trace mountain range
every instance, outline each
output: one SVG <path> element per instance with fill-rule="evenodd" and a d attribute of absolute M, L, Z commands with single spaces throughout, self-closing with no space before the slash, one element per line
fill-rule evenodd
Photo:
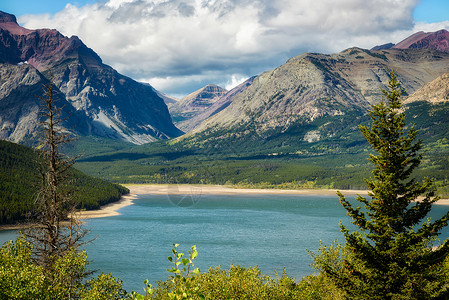
<path fill-rule="evenodd" d="M 266 72 L 255 78 L 252 84 L 243 91 L 235 95 L 226 108 L 206 120 L 197 128 L 184 137 L 202 143 L 222 140 L 226 136 L 248 141 L 248 136 L 263 140 L 286 133 L 294 134 L 298 141 L 315 141 L 327 138 L 332 138 L 346 130 L 348 122 L 367 114 L 370 105 L 378 102 L 382 97 L 381 88 L 384 88 L 389 78 L 388 69 L 395 71 L 402 85 L 406 90 L 405 97 L 417 91 L 424 85 L 449 71 L 449 53 L 426 49 L 392 49 L 373 51 L 356 48 L 350 48 L 339 53 L 328 55 L 312 53 L 306 53 L 291 59 L 281 66 L 271 71 Z"/>
<path fill-rule="evenodd" d="M 389 78 L 389 70 L 394 70 L 405 91 L 405 109 L 413 112 L 424 130 L 446 134 L 447 130 L 439 130 L 446 121 L 431 122 L 437 104 L 440 117 L 446 109 L 439 108 L 447 104 L 447 78 L 449 71 L 449 32 L 443 30 L 427 33 L 419 32 L 396 44 L 391 43 L 375 47 L 370 50 L 353 47 L 334 54 L 304 53 L 290 59 L 283 65 L 253 77 L 229 91 L 212 84 L 206 86 L 180 100 L 165 95 L 147 84 L 137 82 L 119 73 L 103 63 L 100 57 L 77 37 L 65 37 L 55 30 L 45 29 L 29 30 L 18 25 L 15 16 L 0 12 L 0 138 L 31 145 L 37 133 L 39 101 L 36 97 L 52 77 L 60 96 L 60 103 L 71 117 L 65 126 L 81 136 L 102 137 L 142 144 L 160 139 L 177 138 L 169 144 L 192 149 L 205 148 L 238 151 L 262 149 L 269 154 L 283 148 L 289 151 L 305 153 L 303 148 L 310 146 L 309 155 L 339 151 L 343 148 L 363 142 L 356 126 L 366 122 L 370 105 L 382 100 L 381 88 L 385 88 Z M 421 106 L 415 104 L 425 101 L 429 105 Z"/>
<path fill-rule="evenodd" d="M 381 100 L 383 95 L 381 89 L 386 87 L 389 77 L 389 69 L 394 71 L 405 90 L 404 97 L 408 106 L 411 102 L 428 100 L 416 95 L 431 94 L 435 92 L 435 86 L 428 83 L 440 77 L 446 78 L 449 68 L 449 32 L 442 30 L 432 33 L 418 33 L 391 47 L 380 46 L 374 48 L 380 50 L 368 50 L 354 47 L 335 54 L 305 53 L 290 59 L 284 64 L 275 69 L 264 73 L 252 79 L 252 83 L 244 89 L 227 100 L 227 107 L 212 115 L 208 109 L 203 114 L 208 115 L 201 124 L 181 139 L 189 144 L 207 144 L 216 145 L 219 141 L 230 140 L 243 142 L 258 140 L 265 141 L 279 138 L 279 144 L 285 144 L 281 136 L 286 138 L 295 137 L 293 144 L 308 143 L 322 140 L 349 139 L 352 132 L 347 130 L 349 126 L 354 129 L 363 120 L 371 106 Z"/>
<path fill-rule="evenodd" d="M 37 131 L 39 100 L 37 96 L 42 94 L 42 85 L 48 84 L 51 77 L 60 97 L 60 103 L 71 116 L 64 126 L 79 135 L 91 135 L 123 140 L 138 144 L 179 136 L 183 133 L 174 126 L 166 104 L 151 86 L 137 82 L 130 78 L 122 75 L 108 65 L 103 64 L 101 59 L 93 50 L 89 48 L 76 36 L 66 37 L 55 30 L 45 29 L 29 30 L 18 25 L 14 15 L 0 12 L 0 69 L 1 75 L 0 102 L 0 138 L 21 143 L 32 143 L 37 137 Z"/>

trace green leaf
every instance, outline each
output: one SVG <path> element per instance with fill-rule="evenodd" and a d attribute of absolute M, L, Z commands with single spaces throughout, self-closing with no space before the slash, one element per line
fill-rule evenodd
<path fill-rule="evenodd" d="M 192 272 L 193 273 L 196 275 L 200 274 L 200 272 L 199 268 L 195 268 Z"/>
<path fill-rule="evenodd" d="M 198 255 L 198 253 L 195 249 L 191 256 L 191 258 L 192 260 L 196 258 Z"/>
<path fill-rule="evenodd" d="M 185 258 L 181 260 L 184 266 L 185 266 L 190 262 L 189 259 Z"/>
<path fill-rule="evenodd" d="M 168 260 L 171 262 L 173 262 L 173 258 L 170 256 L 169 255 Z"/>

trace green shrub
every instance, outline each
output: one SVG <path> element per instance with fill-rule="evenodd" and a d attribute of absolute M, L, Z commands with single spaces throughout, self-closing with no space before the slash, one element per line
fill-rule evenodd
<path fill-rule="evenodd" d="M 131 299 L 137 300 L 146 299 L 228 299 L 303 299 L 343 299 L 343 296 L 327 278 L 321 275 L 316 276 L 311 275 L 298 282 L 293 278 L 288 277 L 284 272 L 280 277 L 277 273 L 275 278 L 262 274 L 258 267 L 245 267 L 232 265 L 229 270 L 224 270 L 220 266 L 211 268 L 207 272 L 201 273 L 197 269 L 189 271 L 193 265 L 193 261 L 197 255 L 196 246 L 192 247 L 189 258 L 183 258 L 184 254 L 177 251 L 177 243 L 173 250 L 173 256 L 169 257 L 169 261 L 174 265 L 168 270 L 171 274 L 168 280 L 158 282 L 158 286 L 154 288 L 146 282 L 146 295 L 142 295 L 135 292 L 131 293 Z"/>
<path fill-rule="evenodd" d="M 5 243 L 0 250 L 0 299 L 39 299 L 46 300 L 71 299 L 96 300 L 125 299 L 126 293 L 122 288 L 122 282 L 109 275 L 101 274 L 95 278 L 83 283 L 81 279 L 76 281 L 70 280 L 79 276 L 73 276 L 74 272 L 80 274 L 79 278 L 86 278 L 87 274 L 86 267 L 88 263 L 85 251 L 78 251 L 72 250 L 66 255 L 56 260 L 54 271 L 50 274 L 46 273 L 42 267 L 33 262 L 31 244 L 27 242 L 22 235 L 15 242 L 11 241 Z"/>

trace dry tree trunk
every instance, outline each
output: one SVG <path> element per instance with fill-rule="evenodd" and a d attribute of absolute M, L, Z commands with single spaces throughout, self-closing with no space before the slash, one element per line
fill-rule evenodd
<path fill-rule="evenodd" d="M 68 158 L 61 151 L 61 147 L 73 140 L 70 135 L 61 125 L 66 120 L 62 116 L 62 107 L 57 105 L 58 95 L 53 82 L 52 74 L 48 85 L 43 85 L 43 96 L 39 97 L 42 101 L 40 116 L 41 120 L 40 124 L 43 130 L 42 141 L 37 149 L 42 159 L 40 166 L 40 188 L 36 196 L 37 208 L 34 218 L 36 225 L 26 229 L 24 233 L 28 240 L 33 245 L 34 257 L 36 263 L 44 268 L 49 276 L 51 276 L 55 261 L 68 253 L 72 249 L 77 250 L 84 244 L 83 239 L 88 232 L 80 226 L 80 221 L 76 219 L 75 212 L 76 204 L 73 196 L 74 192 L 68 185 L 71 175 L 71 170 L 76 158 Z"/>

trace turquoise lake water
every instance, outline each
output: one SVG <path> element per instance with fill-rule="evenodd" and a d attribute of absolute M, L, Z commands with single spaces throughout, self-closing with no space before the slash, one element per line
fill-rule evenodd
<path fill-rule="evenodd" d="M 199 254 L 194 264 L 202 271 L 207 271 L 208 267 L 220 265 L 227 270 L 231 264 L 246 266 L 258 266 L 264 274 L 274 275 L 276 270 L 281 275 L 285 266 L 287 275 L 298 278 L 311 274 L 315 270 L 310 266 L 312 260 L 307 250 L 316 252 L 321 242 L 328 246 L 335 240 L 344 241 L 338 226 L 340 221 L 348 225 L 350 221 L 336 196 L 284 195 L 203 195 L 194 197 L 186 196 L 146 195 L 138 198 L 133 205 L 122 208 L 119 216 L 87 220 L 86 226 L 91 229 L 90 237 L 98 237 L 93 243 L 86 246 L 90 263 L 89 268 L 113 275 L 123 280 L 125 289 L 129 292 L 133 290 L 141 292 L 143 287 L 143 281 L 148 278 L 152 283 L 169 278 L 166 269 L 170 267 L 167 257 L 171 254 L 172 243 L 179 243 L 179 252 L 187 253 L 192 245 L 197 245 Z M 447 210 L 449 206 L 435 206 L 431 215 L 438 218 Z M 0 232 L 0 243 L 15 237 L 15 231 Z M 449 229 L 443 233 L 442 238 L 449 236 Z"/>

